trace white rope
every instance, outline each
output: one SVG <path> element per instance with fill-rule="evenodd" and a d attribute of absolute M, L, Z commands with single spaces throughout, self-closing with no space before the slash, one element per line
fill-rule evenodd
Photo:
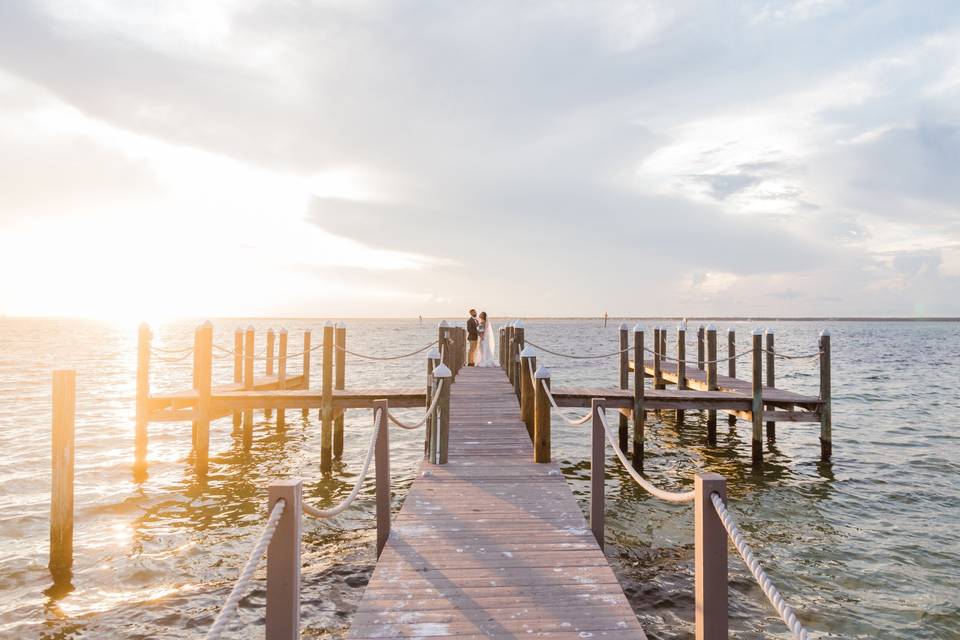
<path fill-rule="evenodd" d="M 560 357 L 564 357 L 574 359 L 598 359 L 615 356 L 630 351 L 630 347 L 606 354 L 592 355 L 579 355 L 563 353 L 550 350 L 534 343 L 526 339 L 526 344 L 534 347 L 544 352 Z"/>
<path fill-rule="evenodd" d="M 285 500 L 279 499 L 272 509 L 266 524 L 257 543 L 252 550 L 246 564 L 243 569 L 218 616 L 206 636 L 207 640 L 218 640 L 236 614 L 240 600 L 244 597 L 254 573 L 268 546 L 274 534 L 285 507 Z"/>
<path fill-rule="evenodd" d="M 193 350 L 193 346 L 175 349 L 169 349 L 157 347 L 150 345 L 150 351 L 154 353 L 171 354 L 181 354 L 186 352 L 190 352 Z"/>
<path fill-rule="evenodd" d="M 169 363 L 174 363 L 179 362 L 185 360 L 193 355 L 193 349 L 191 349 L 182 355 L 174 357 L 163 357 L 154 355 L 154 356 L 158 362 Z"/>
<path fill-rule="evenodd" d="M 634 470 L 625 455 L 618 446 L 616 439 L 606 421 L 605 413 L 601 411 L 599 414 L 602 426 L 606 432 L 608 439 L 621 463 L 635 481 L 648 492 L 652 495 L 663 500 L 674 503 L 683 503 L 693 501 L 695 497 L 695 492 L 691 490 L 687 492 L 672 492 L 663 490 L 656 487 Z"/>
<path fill-rule="evenodd" d="M 569 419 L 560 408 L 552 394 L 550 389 L 545 380 L 541 379 L 540 381 L 546 392 L 549 401 L 558 414 L 567 425 L 572 426 L 579 426 L 584 424 L 592 418 L 590 413 L 579 419 Z M 528 360 L 531 370 L 531 377 L 533 376 L 532 367 L 529 360 Z"/>
<path fill-rule="evenodd" d="M 439 399 L 444 381 L 439 379 L 438 384 L 430 405 L 425 414 L 419 422 L 415 424 L 406 424 L 395 417 L 388 409 L 387 414 L 388 419 L 396 425 L 404 429 L 412 430 L 424 425 L 437 408 Z"/>
<path fill-rule="evenodd" d="M 766 596 L 789 629 L 797 640 L 809 640 L 808 633 L 799 621 L 792 607 L 785 601 L 753 554 L 750 548 L 718 493 L 714 492 L 709 496 L 726 530 L 737 550 Z"/>
<path fill-rule="evenodd" d="M 379 357 L 362 354 L 351 351 L 337 344 L 336 348 L 343 350 L 347 354 L 364 359 L 379 361 L 385 361 L 403 359 L 420 353 L 432 347 L 438 343 L 434 341 L 412 352 L 400 355 L 394 356 Z"/>
<path fill-rule="evenodd" d="M 644 351 L 668 361 L 680 363 L 679 362 L 692 366 L 699 366 L 701 363 L 699 360 L 694 361 L 686 360 L 681 360 L 670 356 L 664 353 L 660 353 L 654 350 L 644 347 Z M 705 360 L 701 364 L 716 364 L 733 360 L 737 360 L 746 355 L 753 353 L 753 348 L 724 358 L 718 358 L 714 360 Z"/>
<path fill-rule="evenodd" d="M 223 358 L 238 355 L 236 351 L 214 344 L 213 347 L 224 354 L 217 357 L 215 354 L 214 358 Z M 322 342 L 307 350 L 296 353 L 286 355 L 286 358 L 290 359 L 299 357 L 323 347 Z M 252 357 L 256 360 L 264 360 L 268 359 L 264 349 Z M 279 361 L 280 357 L 279 353 L 274 353 L 269 359 L 275 360 Z M 239 355 L 243 358 L 247 357 L 241 352 Z"/>
<path fill-rule="evenodd" d="M 379 431 L 379 412 L 382 410 L 378 408 L 374 413 L 374 420 L 373 429 L 370 440 L 367 453 L 361 471 L 351 492 L 342 502 L 334 507 L 323 510 L 315 508 L 304 501 L 302 503 L 303 511 L 309 515 L 317 518 L 324 519 L 333 517 L 341 513 L 349 507 L 359 494 L 369 469 L 370 463 L 373 457 L 376 443 Z"/>
<path fill-rule="evenodd" d="M 775 357 L 783 359 L 801 360 L 817 358 L 823 354 L 823 350 L 808 354 L 796 355 L 785 354 L 769 349 L 763 349 L 764 353 L 772 354 Z"/>

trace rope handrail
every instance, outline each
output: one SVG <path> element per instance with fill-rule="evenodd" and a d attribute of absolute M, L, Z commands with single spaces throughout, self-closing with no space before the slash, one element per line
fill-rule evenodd
<path fill-rule="evenodd" d="M 423 417 L 415 424 L 408 424 L 403 422 L 396 418 L 388 408 L 387 413 L 388 419 L 396 425 L 404 429 L 411 430 L 416 429 L 425 424 L 426 422 L 436 410 L 444 382 L 444 380 L 439 380 L 430 405 L 427 409 Z"/>
<path fill-rule="evenodd" d="M 682 362 L 687 365 L 698 367 L 701 363 L 700 360 L 681 360 L 650 348 L 644 347 L 644 351 L 665 360 L 679 363 Z M 719 357 L 713 360 L 703 360 L 702 365 L 715 364 L 739 359 L 746 355 L 753 353 L 754 349 L 749 349 L 724 358 Z"/>
<path fill-rule="evenodd" d="M 353 488 L 348 496 L 339 504 L 328 509 L 319 509 L 310 505 L 304 500 L 302 506 L 304 512 L 316 518 L 323 519 L 334 517 L 348 508 L 353 502 L 359 494 L 369 469 L 370 463 L 373 457 L 378 436 L 379 412 L 382 410 L 378 408 L 374 413 L 374 421 L 373 428 L 366 456 L 362 468 Z"/>
<path fill-rule="evenodd" d="M 823 354 L 823 350 L 819 350 L 808 354 L 787 354 L 779 352 L 773 349 L 768 349 L 764 348 L 762 352 L 770 354 L 778 358 L 784 359 L 801 360 L 817 358 Z"/>
<path fill-rule="evenodd" d="M 238 355 L 236 351 L 213 343 L 213 348 L 223 352 L 223 355 L 212 357 L 216 358 L 224 358 Z M 321 343 L 308 350 L 293 354 L 287 354 L 286 358 L 295 358 L 315 350 L 322 347 L 324 343 Z M 253 358 L 256 360 L 268 360 L 265 348 L 254 354 Z M 280 355 L 276 351 L 269 359 L 279 360 Z M 241 357 L 246 358 L 246 354 L 240 353 Z"/>
<path fill-rule="evenodd" d="M 575 419 L 571 419 L 566 416 L 554 398 L 550 389 L 545 380 L 539 380 L 545 390 L 547 398 L 552 406 L 567 425 L 572 426 L 579 426 L 584 424 L 591 419 L 591 414 L 589 413 L 581 418 Z M 537 380 L 534 377 L 532 368 L 532 364 L 528 359 L 528 369 L 530 370 L 531 380 Z"/>
<path fill-rule="evenodd" d="M 630 347 L 606 354 L 586 355 L 581 355 L 571 354 L 553 351 L 528 340 L 525 340 L 526 344 L 547 353 L 560 357 L 564 357 L 574 359 L 598 359 L 615 356 L 630 351 Z"/>
<path fill-rule="evenodd" d="M 406 358 L 420 353 L 436 345 L 438 341 L 435 340 L 420 348 L 412 352 L 400 355 L 392 356 L 372 356 L 351 351 L 340 345 L 335 345 L 335 347 L 350 355 L 364 359 L 382 361 L 396 360 Z"/>
<path fill-rule="evenodd" d="M 156 357 L 157 361 L 165 363 L 173 363 L 180 362 L 189 358 L 193 355 L 193 348 L 186 352 L 181 355 L 173 357 L 166 357 L 158 356 Z"/>
<path fill-rule="evenodd" d="M 192 346 L 176 349 L 168 349 L 154 346 L 150 344 L 150 351 L 155 353 L 170 354 L 181 354 L 187 352 L 191 352 L 194 347 Z"/>
<path fill-rule="evenodd" d="M 240 601 L 244 596 L 255 571 L 267 549 L 276 529 L 285 508 L 286 501 L 280 498 L 275 504 L 270 514 L 258 541 L 252 550 L 248 559 L 224 605 L 206 636 L 207 640 L 218 640 L 236 614 Z"/>
<path fill-rule="evenodd" d="M 605 412 L 601 411 L 599 414 L 601 423 L 606 433 L 607 438 L 623 466 L 635 481 L 650 494 L 662 500 L 674 503 L 684 503 L 693 501 L 696 493 L 692 490 L 687 492 L 672 492 L 660 489 L 641 476 L 632 466 L 618 445 L 616 439 L 606 421 Z"/>
<path fill-rule="evenodd" d="M 735 547 L 764 593 L 790 631 L 797 640 L 809 640 L 809 635 L 798 619 L 792 607 L 785 601 L 753 554 L 751 549 L 723 501 L 717 492 L 712 492 L 710 497 L 715 509 Z"/>

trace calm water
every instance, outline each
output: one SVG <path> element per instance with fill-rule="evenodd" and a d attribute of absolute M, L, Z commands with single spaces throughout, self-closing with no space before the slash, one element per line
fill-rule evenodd
<path fill-rule="evenodd" d="M 265 488 L 272 477 L 304 477 L 306 495 L 316 506 L 332 505 L 350 491 L 371 426 L 370 412 L 349 412 L 344 460 L 330 479 L 319 477 L 319 423 L 288 411 L 288 429 L 282 434 L 257 411 L 254 442 L 248 451 L 232 435 L 229 417 L 211 427 L 211 477 L 201 483 L 191 470 L 189 424 L 151 424 L 149 480 L 135 485 L 132 476 L 135 328 L 81 321 L 0 319 L 0 638 L 201 638 L 220 608 L 264 520 Z M 820 464 L 817 425 L 779 425 L 776 444 L 767 444 L 764 476 L 751 474 L 749 424 L 729 428 L 721 417 L 716 448 L 705 447 L 706 426 L 692 411 L 680 429 L 670 415 L 648 427 L 646 474 L 659 485 L 675 489 L 689 488 L 693 471 L 706 468 L 727 475 L 731 505 L 762 561 L 816 638 L 960 638 L 960 324 L 842 322 L 833 324 L 834 463 Z M 607 554 L 650 638 L 693 638 L 692 514 L 689 507 L 667 505 L 647 496 L 611 463 L 607 483 Z M 303 602 L 304 638 L 337 637 L 344 633 L 373 568 L 373 483 L 371 477 L 358 504 L 331 523 L 305 522 Z M 75 568 L 71 587 L 53 587 L 47 568 L 50 370 L 75 367 L 78 376 Z M 731 626 L 737 638 L 789 637 L 738 558 L 731 556 Z M 434 322 L 350 320 L 349 346 L 364 353 L 389 354 L 420 347 L 435 335 Z M 600 353 L 616 349 L 616 330 L 591 321 L 530 321 L 526 333 L 532 341 L 561 350 Z M 588 497 L 588 431 L 557 425 L 553 449 L 585 510 Z M 347 386 L 399 386 L 424 380 L 420 356 L 388 364 L 348 359 Z M 556 384 L 616 384 L 615 361 L 567 361 L 547 355 Z M 401 505 L 421 451 L 422 434 L 395 430 L 392 435 L 395 508 Z M 779 349 L 813 352 L 821 323 L 775 322 Z M 787 388 L 817 394 L 816 364 L 778 361 L 778 378 Z M 263 581 L 240 609 L 245 626 L 232 633 L 234 638 L 262 638 Z M 153 391 L 181 389 L 190 379 L 190 360 L 153 366 Z M 154 327 L 156 346 L 175 348 L 192 344 L 192 321 Z M 318 341 L 323 321 L 256 321 L 257 330 L 285 326 L 291 331 L 291 352 L 299 351 L 300 329 L 311 327 Z M 215 321 L 216 343 L 230 347 L 236 321 Z M 220 381 L 233 379 L 230 359 L 216 360 Z M 735 323 L 745 348 L 751 325 Z"/>

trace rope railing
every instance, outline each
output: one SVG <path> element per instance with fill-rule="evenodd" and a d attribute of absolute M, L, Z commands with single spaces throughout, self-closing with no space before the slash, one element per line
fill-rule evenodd
<path fill-rule="evenodd" d="M 695 492 L 691 490 L 687 492 L 672 492 L 660 489 L 641 476 L 632 466 L 629 462 L 626 456 L 620 448 L 615 437 L 606 421 L 605 412 L 601 411 L 599 413 L 600 421 L 606 433 L 608 440 L 613 448 L 615 453 L 623 466 L 634 480 L 636 482 L 650 494 L 662 500 L 674 503 L 681 503 L 692 502 L 695 498 Z"/>
<path fill-rule="evenodd" d="M 224 605 L 206 636 L 207 640 L 219 640 L 235 616 L 241 599 L 245 596 L 254 573 L 266 551 L 274 534 L 286 504 L 285 500 L 280 499 L 275 504 L 260 536 Z"/>
<path fill-rule="evenodd" d="M 189 358 L 193 355 L 193 347 L 181 355 L 173 357 L 168 357 L 158 356 L 151 351 L 151 354 L 156 357 L 157 361 L 165 363 L 173 363 L 180 362 Z"/>
<path fill-rule="evenodd" d="M 605 354 L 600 354 L 580 355 L 564 353 L 551 350 L 536 344 L 528 340 L 524 340 L 526 344 L 542 351 L 559 357 L 563 357 L 573 359 L 600 359 L 615 356 L 631 350 L 630 347 Z"/>
<path fill-rule="evenodd" d="M 347 349 L 340 345 L 335 345 L 335 348 L 339 349 L 350 355 L 363 359 L 378 361 L 385 361 L 402 359 L 416 355 L 436 345 L 437 341 L 435 340 L 420 348 L 412 352 L 394 356 L 374 356 L 358 353 Z"/>
<path fill-rule="evenodd" d="M 573 419 L 567 417 L 561 409 L 553 396 L 551 391 L 545 380 L 539 380 L 545 391 L 546 395 L 551 405 L 564 422 L 570 426 L 580 426 L 591 420 L 591 414 L 589 413 L 581 418 Z M 532 368 L 532 364 L 528 359 L 528 367 L 530 371 L 531 379 L 535 381 Z"/>
<path fill-rule="evenodd" d="M 387 415 L 388 419 L 396 425 L 404 429 L 411 430 L 416 429 L 424 425 L 426 422 L 436 411 L 444 382 L 444 380 L 439 380 L 430 405 L 423 416 L 416 424 L 408 424 L 401 421 L 393 415 L 388 408 Z"/>
<path fill-rule="evenodd" d="M 164 354 L 181 354 L 187 352 L 192 352 L 194 347 L 190 346 L 182 348 L 174 349 L 170 349 L 158 347 L 151 345 L 150 348 L 151 352 L 155 353 Z"/>
<path fill-rule="evenodd" d="M 751 572 L 754 578 L 783 621 L 797 640 L 809 640 L 809 634 L 798 620 L 794 610 L 783 598 L 755 557 L 750 547 L 719 494 L 714 491 L 710 496 L 713 505 L 737 551 Z"/>
<path fill-rule="evenodd" d="M 788 354 L 782 353 L 773 349 L 768 349 L 764 348 L 763 352 L 773 355 L 775 357 L 783 359 L 800 360 L 812 359 L 820 357 L 824 352 L 821 350 L 807 354 Z"/>
<path fill-rule="evenodd" d="M 712 364 L 716 364 L 739 359 L 754 352 L 753 348 L 723 358 L 719 357 L 712 360 L 693 360 L 679 359 L 646 347 L 643 350 L 652 355 L 657 356 L 664 360 L 680 363 L 681 362 L 692 367 L 697 367 L 701 364 L 705 365 Z"/>
<path fill-rule="evenodd" d="M 365 481 L 374 453 L 379 431 L 378 427 L 380 409 L 377 409 L 374 413 L 373 427 L 366 456 L 363 465 L 353 488 L 346 498 L 337 505 L 328 509 L 319 509 L 310 505 L 304 500 L 302 506 L 304 512 L 316 518 L 325 519 L 333 517 L 341 513 L 351 505 L 360 493 L 364 481 Z"/>

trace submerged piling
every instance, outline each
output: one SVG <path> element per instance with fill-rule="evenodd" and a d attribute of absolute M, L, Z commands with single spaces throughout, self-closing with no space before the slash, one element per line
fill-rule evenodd
<path fill-rule="evenodd" d="M 58 370 L 53 372 L 52 395 L 51 483 L 49 569 L 55 580 L 69 577 L 73 562 L 74 494 L 75 392 L 75 370 Z"/>

